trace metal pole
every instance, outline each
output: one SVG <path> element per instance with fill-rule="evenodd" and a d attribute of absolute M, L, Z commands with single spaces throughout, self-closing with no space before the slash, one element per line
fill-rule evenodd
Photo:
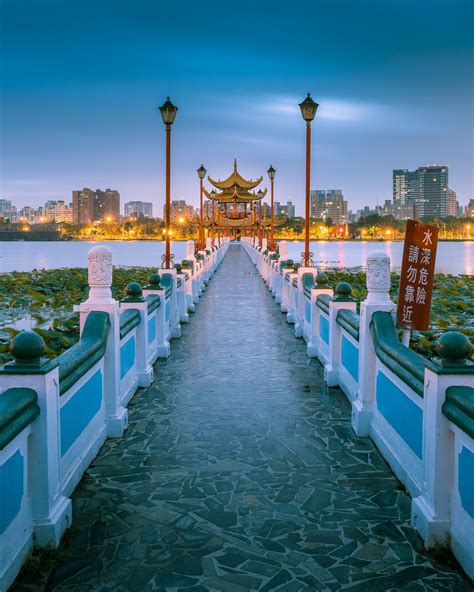
<path fill-rule="evenodd" d="M 270 243 L 270 247 L 273 252 L 275 250 L 274 245 L 274 179 L 271 179 L 271 224 Z"/>
<path fill-rule="evenodd" d="M 211 239 L 213 245 L 214 239 L 214 202 L 215 200 L 213 198 L 212 203 L 212 214 L 211 233 Z"/>
<path fill-rule="evenodd" d="M 166 237 L 165 258 L 165 268 L 170 270 L 171 264 L 170 231 L 170 140 L 171 126 L 166 124 L 166 201 L 165 224 L 166 232 L 165 239 Z"/>
<path fill-rule="evenodd" d="M 310 153 L 311 145 L 311 122 L 307 120 L 306 135 L 306 180 L 305 203 L 305 241 L 304 264 L 305 267 L 309 267 L 310 261 L 309 232 L 310 226 L 310 165 L 311 151 Z"/>
<path fill-rule="evenodd" d="M 200 222 L 199 243 L 199 249 L 203 248 L 204 237 L 203 228 L 203 180 L 204 179 L 200 178 Z"/>

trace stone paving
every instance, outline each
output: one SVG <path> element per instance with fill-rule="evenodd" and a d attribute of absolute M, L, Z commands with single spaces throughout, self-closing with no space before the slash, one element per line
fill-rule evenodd
<path fill-rule="evenodd" d="M 380 591 L 467 591 L 472 589 L 456 564 L 447 565 L 427 555 L 410 523 L 410 500 L 370 440 L 355 437 L 350 424 L 350 405 L 341 391 L 325 387 L 321 364 L 306 357 L 304 343 L 296 338 L 241 246 L 232 245 L 179 341 L 173 342 L 171 359 L 155 364 L 156 379 L 152 387 L 137 394 L 130 405 L 130 425 L 123 440 L 108 440 L 73 495 L 74 527 L 60 551 L 64 557 L 54 568 L 22 574 L 11 592 L 49 590 L 78 592 L 159 590 L 166 591 L 290 592 L 323 590 Z"/>

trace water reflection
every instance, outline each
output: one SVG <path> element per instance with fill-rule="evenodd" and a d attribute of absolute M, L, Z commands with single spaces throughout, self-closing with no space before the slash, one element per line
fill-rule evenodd
<path fill-rule="evenodd" d="M 162 262 L 161 257 L 164 252 L 164 241 L 117 241 L 99 242 L 89 241 L 53 242 L 13 241 L 0 243 L 0 272 L 15 271 L 28 271 L 34 268 L 87 267 L 87 254 L 91 247 L 101 244 L 107 245 L 112 249 L 114 265 L 160 267 Z M 367 256 L 373 251 L 384 251 L 391 257 L 392 270 L 400 270 L 403 248 L 403 242 L 349 241 L 313 241 L 310 246 L 313 253 L 315 262 L 318 267 L 365 267 Z M 436 273 L 474 274 L 474 241 L 451 242 L 447 241 L 438 243 Z M 299 262 L 304 248 L 304 242 L 288 242 L 289 257 Z M 172 251 L 175 256 L 174 262 L 179 262 L 185 257 L 186 243 L 182 241 L 172 241 Z"/>

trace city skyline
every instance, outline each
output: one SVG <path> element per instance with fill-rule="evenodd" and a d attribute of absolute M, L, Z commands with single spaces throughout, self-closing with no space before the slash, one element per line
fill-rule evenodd
<path fill-rule="evenodd" d="M 361 10 L 359 2 L 262 2 L 255 6 L 246 1 L 237 7 L 227 2 L 178 2 L 164 15 L 161 3 L 117 1 L 113 3 L 27 2 L 29 19 L 26 27 L 19 1 L 4 0 L 1 7 L 2 37 L 1 177 L 0 196 L 14 201 L 38 205 L 48 199 L 68 199 L 73 187 L 117 186 L 124 201 L 147 200 L 160 212 L 164 199 L 164 129 L 157 108 L 168 94 L 179 108 L 172 134 L 172 198 L 198 204 L 199 187 L 196 169 L 203 162 L 213 178 L 223 177 L 235 157 L 247 177 L 264 176 L 264 185 L 270 186 L 265 172 L 271 162 L 276 167 L 275 200 L 292 200 L 301 214 L 304 191 L 304 125 L 297 105 L 309 89 L 320 106 L 313 127 L 313 188 L 341 187 L 353 210 L 391 197 L 391 170 L 438 164 L 450 165 L 450 183 L 464 206 L 473 195 L 472 56 L 472 3 L 437 0 L 426 11 L 427 2 L 364 2 Z M 251 26 L 256 35 L 243 44 L 234 39 L 214 39 L 231 15 L 237 30 Z M 287 35 L 273 36 L 284 24 Z"/>

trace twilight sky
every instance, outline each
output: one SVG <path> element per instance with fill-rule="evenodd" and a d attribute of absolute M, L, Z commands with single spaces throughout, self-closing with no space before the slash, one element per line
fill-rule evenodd
<path fill-rule="evenodd" d="M 264 174 L 271 163 L 277 169 L 276 200 L 294 200 L 299 214 L 303 214 L 305 127 L 297 106 L 309 90 L 320 105 L 313 127 L 312 188 L 342 188 L 352 210 L 392 197 L 392 168 L 409 168 L 436 163 L 450 166 L 450 184 L 463 205 L 473 196 L 474 2 L 463 0 L 0 0 L 0 197 L 12 199 L 17 206 L 42 204 L 48 199 L 71 199 L 71 191 L 84 186 L 119 189 L 123 200 L 151 200 L 160 216 L 164 199 L 164 128 L 157 108 L 168 94 L 179 109 L 172 132 L 172 198 L 198 204 L 197 168 L 203 163 L 213 178 L 226 178 L 236 156 L 241 174 L 254 178 Z"/>

